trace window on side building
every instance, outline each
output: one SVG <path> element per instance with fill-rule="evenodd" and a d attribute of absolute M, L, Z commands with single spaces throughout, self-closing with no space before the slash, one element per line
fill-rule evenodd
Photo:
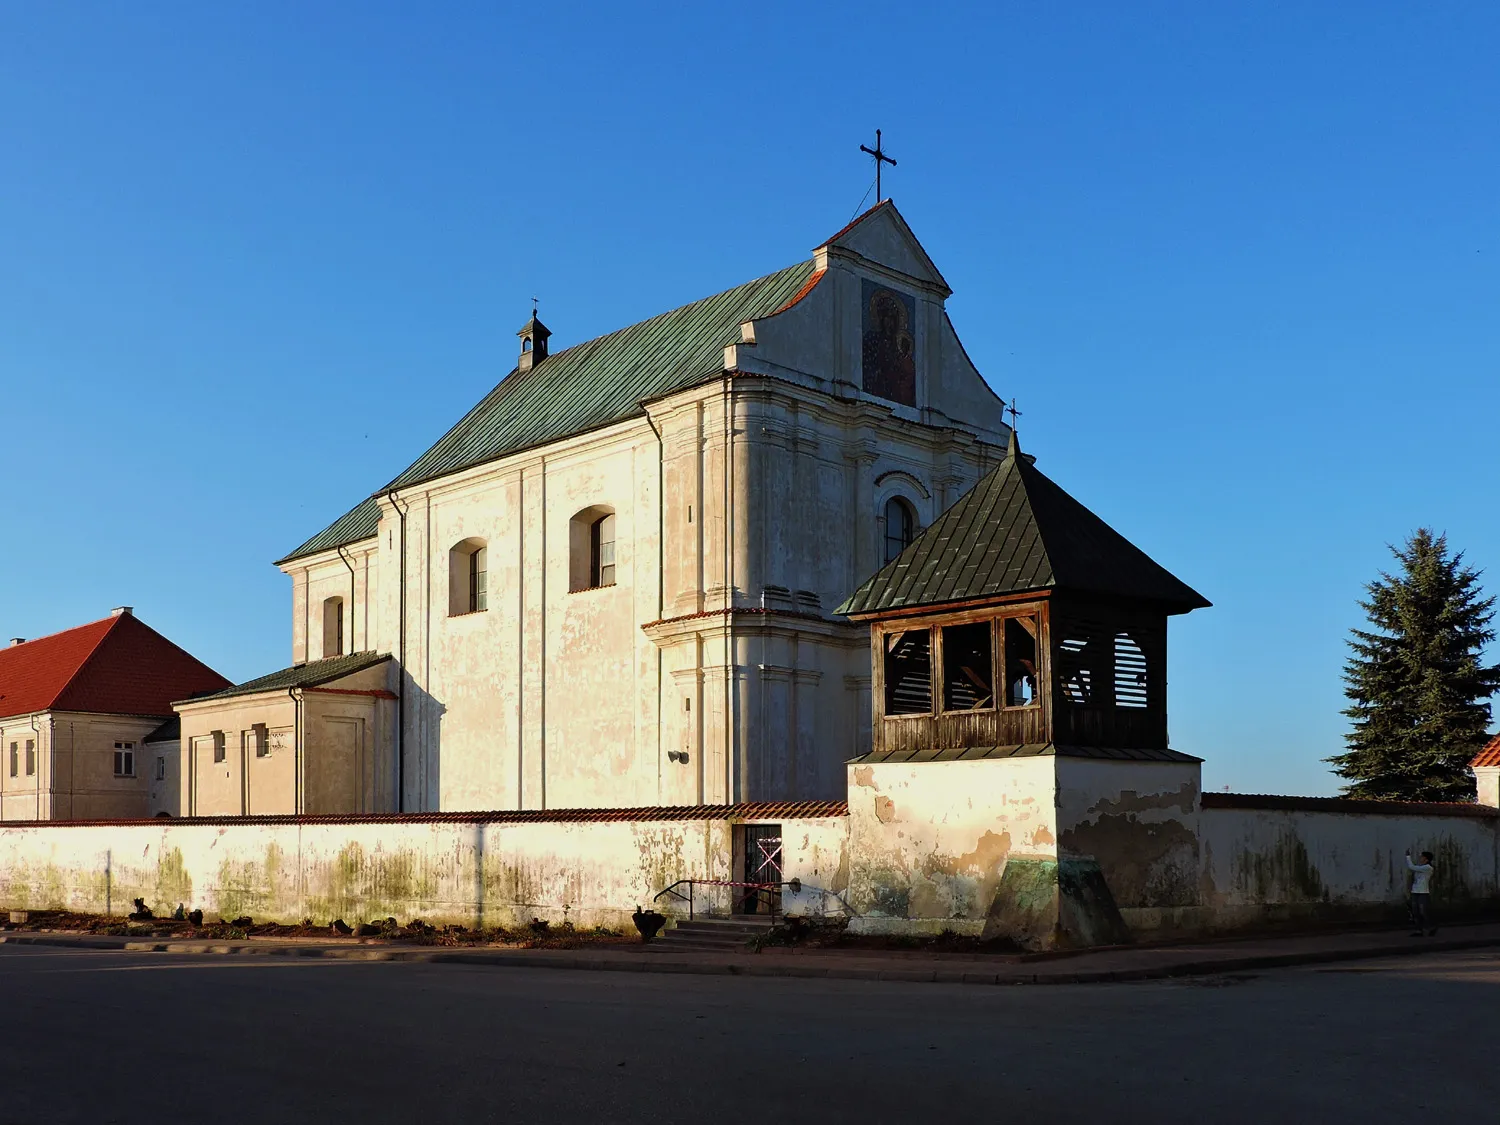
<path fill-rule="evenodd" d="M 34 776 L 36 772 L 36 761 L 35 740 L 28 739 L 25 743 L 25 763 L 26 767 L 25 771 L 27 776 Z"/>
<path fill-rule="evenodd" d="M 327 658 L 344 654 L 344 599 L 336 596 L 325 599 L 323 603 L 323 657 Z"/>
<path fill-rule="evenodd" d="M 131 742 L 124 742 L 116 741 L 114 745 L 114 772 L 116 777 L 127 778 L 135 778 L 135 744 Z"/>
<path fill-rule="evenodd" d="M 160 754 L 156 759 L 156 780 L 161 781 L 165 780 L 166 776 L 166 757 Z"/>
<path fill-rule="evenodd" d="M 19 746 L 18 742 L 12 741 L 9 748 L 9 776 L 13 778 L 17 777 L 19 773 Z"/>
<path fill-rule="evenodd" d="M 214 731 L 211 736 L 213 741 L 213 761 L 216 763 L 222 763 L 226 761 L 226 740 L 224 731 Z"/>

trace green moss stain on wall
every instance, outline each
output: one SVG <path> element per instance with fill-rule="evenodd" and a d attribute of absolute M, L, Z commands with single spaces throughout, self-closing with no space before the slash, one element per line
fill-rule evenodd
<path fill-rule="evenodd" d="M 1243 850 L 1235 863 L 1237 881 L 1254 902 L 1265 903 L 1326 901 L 1328 892 L 1320 873 L 1312 862 L 1301 838 L 1294 832 L 1284 832 L 1271 848 L 1261 851 Z"/>
<path fill-rule="evenodd" d="M 157 913 L 173 911 L 179 903 L 192 907 L 193 883 L 186 870 L 181 850 L 174 848 L 159 855 L 152 904 Z"/>
<path fill-rule="evenodd" d="M 1451 837 L 1445 836 L 1421 849 L 1433 852 L 1433 880 L 1432 893 L 1438 902 L 1466 903 L 1478 897 L 1469 882 L 1468 873 L 1472 857 Z M 1402 875 L 1406 874 L 1404 861 L 1401 865 Z M 1409 890 L 1409 880 L 1404 888 Z"/>
<path fill-rule="evenodd" d="M 429 909 L 437 896 L 437 881 L 424 853 L 414 849 L 378 850 L 368 853 L 358 842 L 351 842 L 327 862 L 312 862 L 307 865 L 307 913 L 318 923 L 341 917 L 351 923 L 394 916 L 404 921 Z"/>

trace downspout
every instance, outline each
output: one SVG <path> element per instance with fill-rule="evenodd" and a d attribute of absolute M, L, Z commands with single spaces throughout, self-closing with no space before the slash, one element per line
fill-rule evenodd
<path fill-rule="evenodd" d="M 663 437 L 643 400 L 640 405 L 658 442 L 658 606 L 655 617 L 659 623 L 664 617 L 664 444 Z M 657 742 L 658 802 L 661 800 L 662 763 L 663 679 L 663 654 L 661 644 L 656 642 L 657 670 L 656 700 L 657 718 L 656 724 Z M 696 756 L 701 757 L 701 750 Z"/>
<path fill-rule="evenodd" d="M 349 650 L 351 654 L 359 650 L 355 648 L 355 617 L 356 595 L 356 575 L 351 560 L 347 557 L 344 545 L 339 545 L 337 549 L 339 556 L 346 566 L 350 574 L 349 627 Z M 339 655 L 343 655 L 342 651 Z"/>
<path fill-rule="evenodd" d="M 34 753 L 34 760 L 38 766 L 34 779 L 36 791 L 36 813 L 35 817 L 36 821 L 41 821 L 40 812 L 41 776 L 39 767 L 40 761 L 40 730 L 36 724 L 37 713 L 33 712 L 29 719 L 29 723 L 36 736 L 33 741 L 37 749 Z"/>
<path fill-rule="evenodd" d="M 735 804 L 734 777 L 738 763 L 735 762 L 735 726 L 739 718 L 732 695 L 733 639 L 733 599 L 732 524 L 730 501 L 733 494 L 733 456 L 732 425 L 730 417 L 730 374 L 726 370 L 723 380 L 722 408 L 724 417 L 725 455 L 725 470 L 723 492 L 724 533 L 725 605 L 724 623 L 725 635 L 725 727 L 726 747 L 724 803 Z"/>
<path fill-rule="evenodd" d="M 400 564 L 398 569 L 399 607 L 398 630 L 398 660 L 402 677 L 401 689 L 398 693 L 396 741 L 397 786 L 396 801 L 398 814 L 404 812 L 404 786 L 405 772 L 404 749 L 404 711 L 406 664 L 406 523 L 407 511 L 401 508 L 396 498 L 395 488 L 385 494 L 400 518 Z"/>
<path fill-rule="evenodd" d="M 290 687 L 287 692 L 294 705 L 294 806 L 293 815 L 299 816 L 303 814 L 304 800 L 303 739 L 303 696 L 300 688 Z"/>

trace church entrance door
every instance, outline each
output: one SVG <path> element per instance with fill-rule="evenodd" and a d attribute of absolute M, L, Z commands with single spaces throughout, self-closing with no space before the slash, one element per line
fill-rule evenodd
<path fill-rule="evenodd" d="M 779 912 L 781 892 L 779 884 L 782 880 L 782 832 L 780 824 L 747 824 L 742 827 L 742 864 L 741 881 L 747 885 L 739 889 L 744 893 L 736 896 L 736 912 L 750 914 Z"/>

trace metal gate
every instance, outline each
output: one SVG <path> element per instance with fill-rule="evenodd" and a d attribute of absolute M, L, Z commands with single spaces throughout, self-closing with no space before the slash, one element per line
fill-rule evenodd
<path fill-rule="evenodd" d="M 782 873 L 782 834 L 780 824 L 748 824 L 742 826 L 742 881 L 748 885 L 736 901 L 736 911 L 742 913 L 778 912 L 780 904 Z"/>

